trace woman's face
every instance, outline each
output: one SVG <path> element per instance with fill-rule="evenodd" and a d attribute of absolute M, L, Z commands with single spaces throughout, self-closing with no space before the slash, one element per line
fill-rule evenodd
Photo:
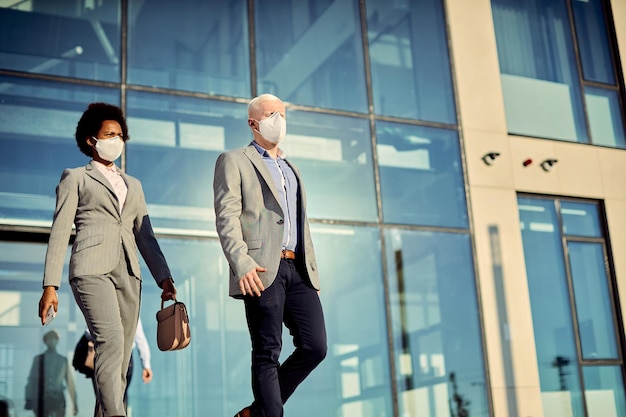
<path fill-rule="evenodd" d="M 124 141 L 122 129 L 120 125 L 117 121 L 113 120 L 106 120 L 102 122 L 100 129 L 95 137 L 100 140 L 104 139 L 104 140 L 113 138 L 119 135 Z M 91 138 L 88 138 L 88 142 L 91 146 L 96 145 Z"/>
<path fill-rule="evenodd" d="M 119 136 L 125 141 L 122 130 L 120 125 L 117 121 L 113 120 L 106 120 L 102 122 L 100 129 L 94 137 L 99 140 L 108 140 Z M 113 163 L 113 162 L 102 159 L 99 155 L 96 149 L 96 141 L 92 138 L 86 138 L 87 143 L 91 146 L 93 159 L 106 165 Z"/>

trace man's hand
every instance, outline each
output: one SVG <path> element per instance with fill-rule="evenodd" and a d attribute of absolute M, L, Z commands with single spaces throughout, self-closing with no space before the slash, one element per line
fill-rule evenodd
<path fill-rule="evenodd" d="M 142 378 L 144 383 L 146 384 L 151 382 L 153 376 L 153 372 L 148 368 L 144 368 L 142 374 Z"/>
<path fill-rule="evenodd" d="M 44 323 L 45 317 L 48 310 L 52 305 L 56 314 L 58 310 L 58 300 L 56 292 L 56 288 L 53 286 L 46 286 L 43 291 L 42 295 L 39 302 L 39 316 L 41 320 L 42 326 Z"/>
<path fill-rule="evenodd" d="M 171 300 L 175 300 L 176 298 L 176 289 L 174 285 L 173 281 L 170 277 L 161 282 L 161 284 L 162 292 L 161 297 L 163 301 Z"/>
<path fill-rule="evenodd" d="M 257 266 L 256 268 L 251 270 L 239 279 L 239 284 L 242 295 L 261 296 L 261 292 L 265 290 L 265 289 L 257 273 L 260 272 L 266 272 L 267 268 Z"/>

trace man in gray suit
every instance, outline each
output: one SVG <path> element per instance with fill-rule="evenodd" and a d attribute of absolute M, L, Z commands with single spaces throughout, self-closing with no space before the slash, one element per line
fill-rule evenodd
<path fill-rule="evenodd" d="M 222 153 L 216 162 L 214 182 L 216 225 L 224 253 L 230 266 L 230 296 L 243 299 L 252 346 L 252 386 L 254 402 L 237 413 L 236 417 L 283 417 L 283 405 L 299 385 L 324 358 L 327 350 L 326 334 L 322 309 L 318 293 L 319 283 L 317 266 L 306 211 L 306 197 L 299 171 L 286 157 L 278 146 L 286 133 L 286 112 L 284 103 L 274 95 L 264 94 L 253 99 L 248 105 L 248 122 L 255 140 L 247 147 Z M 290 330 L 296 349 L 281 365 L 279 360 L 282 344 L 282 323 Z"/>
<path fill-rule="evenodd" d="M 43 324 L 49 307 L 57 311 L 58 303 L 56 291 L 59 287 L 72 224 L 76 226 L 76 236 L 72 248 L 69 269 L 69 278 L 74 297 L 83 314 L 94 341 L 95 357 L 94 370 L 97 393 L 95 417 L 124 416 L 125 410 L 123 401 L 127 370 L 139 315 L 142 282 L 137 250 L 139 250 L 157 283 L 163 290 L 161 297 L 165 300 L 175 299 L 176 291 L 168 266 L 151 227 L 141 183 L 136 179 L 120 171 L 113 162 L 121 155 L 125 143 L 129 138 L 125 117 L 119 107 L 104 103 L 92 103 L 83 114 L 76 128 L 75 138 L 79 148 L 84 154 L 93 158 L 86 166 L 65 170 L 57 187 L 57 202 L 46 255 L 42 297 L 39 303 L 39 314 Z"/>

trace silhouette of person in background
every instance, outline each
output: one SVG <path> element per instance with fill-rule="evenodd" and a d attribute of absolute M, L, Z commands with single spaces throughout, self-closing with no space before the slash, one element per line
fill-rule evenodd
<path fill-rule="evenodd" d="M 78 413 L 73 373 L 66 357 L 59 354 L 56 350 L 59 339 L 58 331 L 52 330 L 44 334 L 43 341 L 47 348 L 45 352 L 34 357 L 25 391 L 25 409 L 34 411 L 36 417 L 65 417 L 66 404 L 64 392 L 67 387 L 73 408 L 73 416 Z"/>

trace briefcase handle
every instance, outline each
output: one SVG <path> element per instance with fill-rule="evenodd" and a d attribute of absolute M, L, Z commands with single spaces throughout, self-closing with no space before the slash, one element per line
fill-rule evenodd
<path fill-rule="evenodd" d="M 162 298 L 161 303 L 161 311 L 164 307 L 165 300 L 163 300 Z M 175 305 L 178 302 L 175 296 L 173 299 L 174 300 L 167 300 L 169 301 L 173 301 Z"/>

